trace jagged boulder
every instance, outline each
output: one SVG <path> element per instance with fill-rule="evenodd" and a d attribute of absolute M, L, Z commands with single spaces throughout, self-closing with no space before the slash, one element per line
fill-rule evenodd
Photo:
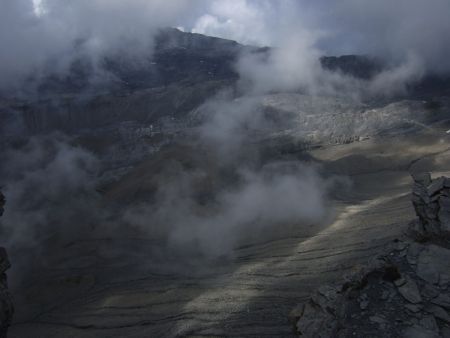
<path fill-rule="evenodd" d="M 410 226 L 411 235 L 418 241 L 423 241 L 431 239 L 435 239 L 441 241 L 450 240 L 450 178 L 440 177 L 432 180 L 429 173 L 413 174 L 414 182 L 412 200 L 418 219 L 413 222 Z"/>

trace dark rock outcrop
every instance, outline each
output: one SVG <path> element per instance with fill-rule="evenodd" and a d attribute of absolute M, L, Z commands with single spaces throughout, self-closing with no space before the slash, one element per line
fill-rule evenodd
<path fill-rule="evenodd" d="M 450 240 L 450 178 L 440 177 L 431 181 L 430 173 L 413 175 L 414 180 L 413 195 L 412 200 L 418 219 L 410 225 L 411 235 L 418 241 L 432 240 L 443 241 Z"/>
<path fill-rule="evenodd" d="M 8 286 L 6 272 L 11 266 L 8 257 L 6 250 L 2 247 L 0 247 L 0 338 L 5 338 L 7 334 L 8 327 L 11 325 L 12 317 L 14 311 L 11 294 L 8 289 Z M 4 195 L 0 192 L 0 217 L 3 213 L 3 208 L 5 203 L 5 199 Z"/>
<path fill-rule="evenodd" d="M 385 251 L 366 265 L 357 269 L 343 280 L 331 285 L 321 287 L 304 303 L 291 312 L 297 335 L 304 337 L 450 337 L 450 251 L 447 221 L 450 210 L 448 201 L 449 195 L 450 179 L 442 177 L 432 180 L 429 174 L 414 174 L 413 202 L 418 218 L 410 226 L 410 230 L 405 238 L 396 240 L 387 247 Z"/>
<path fill-rule="evenodd" d="M 0 190 L 0 216 L 2 216 L 4 211 L 4 206 L 6 201 L 4 196 Z"/>

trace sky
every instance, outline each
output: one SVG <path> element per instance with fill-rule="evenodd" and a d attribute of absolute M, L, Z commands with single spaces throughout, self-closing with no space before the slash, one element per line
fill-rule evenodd
<path fill-rule="evenodd" d="M 81 54 L 89 55 L 94 62 L 106 53 L 114 52 L 131 53 L 133 57 L 145 54 L 152 46 L 152 37 L 159 27 L 178 27 L 183 30 L 231 39 L 242 43 L 263 46 L 297 46 L 297 53 L 336 55 L 357 53 L 382 57 L 393 63 L 402 64 L 413 58 L 427 69 L 440 72 L 450 70 L 450 60 L 447 56 L 450 51 L 450 2 L 446 0 L 343 0 L 339 1 L 325 0 L 310 1 L 302 0 L 169 0 L 10 0 L 0 0 L 0 87 L 5 87 L 24 79 L 31 72 L 43 72 L 50 67 L 64 72 L 73 59 Z"/>

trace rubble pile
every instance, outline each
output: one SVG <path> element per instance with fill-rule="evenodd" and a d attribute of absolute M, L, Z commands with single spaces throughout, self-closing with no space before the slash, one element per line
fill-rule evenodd
<path fill-rule="evenodd" d="M 414 183 L 412 200 L 418 219 L 411 223 L 404 238 L 396 240 L 388 245 L 383 253 L 370 261 L 367 265 L 357 268 L 342 280 L 334 284 L 321 287 L 305 302 L 292 311 L 291 316 L 297 334 L 302 337 L 424 337 L 450 337 L 450 196 L 450 179 L 443 177 L 432 180 L 429 174 L 413 175 Z"/>
<path fill-rule="evenodd" d="M 14 311 L 11 294 L 8 289 L 7 279 L 6 272 L 11 266 L 8 258 L 6 250 L 2 247 L 0 247 L 0 338 L 6 338 L 7 334 L 8 327 L 11 325 L 12 317 Z M 2 216 L 4 209 L 5 199 L 4 195 L 0 192 L 0 216 Z"/>

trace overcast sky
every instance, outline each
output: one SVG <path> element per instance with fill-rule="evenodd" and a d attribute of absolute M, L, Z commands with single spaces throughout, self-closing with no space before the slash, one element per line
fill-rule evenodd
<path fill-rule="evenodd" d="M 338 54 L 361 53 L 379 56 L 401 63 L 412 56 L 424 64 L 427 68 L 440 71 L 450 69 L 450 19 L 450 0 L 318 0 L 313 1 L 299 0 L 130 0 L 0 0 L 0 86 L 22 77 L 31 70 L 38 71 L 46 64 L 63 69 L 72 57 L 82 52 L 95 58 L 111 50 L 125 49 L 137 53 L 152 47 L 149 35 L 159 27 L 169 26 L 178 27 L 184 30 L 232 39 L 248 44 L 276 46 L 287 41 L 301 40 L 303 46 L 314 49 L 322 54 Z M 84 41 L 83 49 L 74 49 L 75 41 Z M 134 43 L 134 48 L 124 48 L 130 43 Z"/>

